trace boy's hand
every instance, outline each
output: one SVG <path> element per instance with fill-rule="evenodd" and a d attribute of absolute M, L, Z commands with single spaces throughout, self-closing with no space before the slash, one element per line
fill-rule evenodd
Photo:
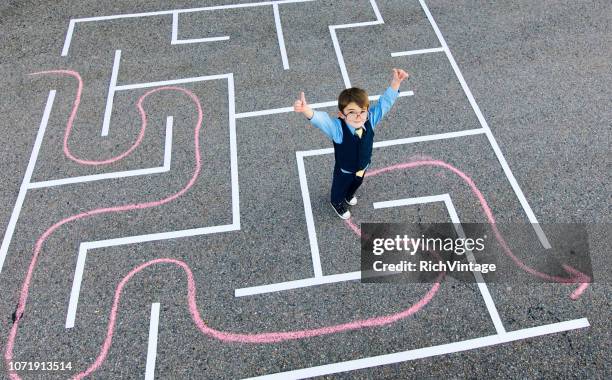
<path fill-rule="evenodd" d="M 308 105 L 305 98 L 304 92 L 300 92 L 300 98 L 294 102 L 294 103 L 293 107 L 295 112 L 301 113 L 305 115 L 308 119 L 311 119 L 314 113 L 310 107 Z"/>
<path fill-rule="evenodd" d="M 398 90 L 402 81 L 408 78 L 409 78 L 409 74 L 405 71 L 401 69 L 394 68 L 393 71 L 393 77 L 391 82 L 391 86 L 394 90 Z"/>
<path fill-rule="evenodd" d="M 393 71 L 393 80 L 401 82 L 409 77 L 409 74 L 405 71 L 401 69 L 398 69 L 394 68 Z"/>
<path fill-rule="evenodd" d="M 294 106 L 293 104 L 294 110 L 296 112 L 303 113 L 305 110 L 307 106 L 307 103 L 305 97 L 304 92 L 300 92 L 300 98 L 294 102 Z"/>

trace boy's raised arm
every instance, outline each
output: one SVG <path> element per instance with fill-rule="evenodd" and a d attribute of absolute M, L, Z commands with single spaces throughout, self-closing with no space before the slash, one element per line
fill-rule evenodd
<path fill-rule="evenodd" d="M 342 142 L 342 132 L 338 125 L 336 125 L 326 112 L 317 111 L 313 111 L 308 105 L 305 98 L 304 92 L 301 92 L 299 98 L 294 103 L 294 111 L 303 114 L 311 123 L 313 125 L 319 129 L 335 142 Z"/>
<path fill-rule="evenodd" d="M 390 85 L 387 89 L 381 96 L 376 104 L 371 111 L 371 122 L 374 127 L 377 124 L 391 108 L 397 98 L 399 89 L 401 82 L 409 77 L 409 74 L 405 71 L 401 69 L 397 69 L 393 68 L 393 76 Z"/>

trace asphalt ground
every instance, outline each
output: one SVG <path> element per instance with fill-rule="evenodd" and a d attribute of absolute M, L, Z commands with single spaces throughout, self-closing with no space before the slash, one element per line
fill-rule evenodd
<path fill-rule="evenodd" d="M 179 39 L 229 35 L 228 41 L 170 46 L 171 15 L 77 24 L 67 57 L 60 57 L 69 19 L 227 4 L 221 1 L 150 2 L 11 2 L 0 6 L 2 91 L 0 225 L 7 227 L 18 196 L 50 89 L 58 90 L 31 182 L 156 167 L 163 165 L 166 115 L 174 116 L 171 169 L 167 173 L 114 179 L 28 190 L 0 276 L 0 344 L 4 356 L 16 306 L 37 239 L 55 222 L 90 209 L 160 200 L 182 189 L 194 173 L 194 128 L 198 119 L 192 101 L 181 92 L 168 90 L 148 96 L 144 103 L 149 123 L 140 147 L 123 160 L 101 167 L 80 165 L 64 156 L 62 141 L 76 91 L 76 80 L 62 75 L 27 76 L 40 70 L 69 69 L 80 73 L 84 82 L 83 96 L 69 145 L 76 158 L 103 159 L 122 153 L 132 144 L 142 125 L 134 104 L 148 89 L 126 90 L 115 94 L 109 137 L 100 134 L 115 50 L 122 50 L 117 85 L 230 73 L 234 75 L 236 113 L 288 107 L 302 90 L 310 103 L 334 101 L 344 85 L 328 26 L 376 20 L 369 0 L 283 4 L 279 6 L 290 70 L 283 69 L 271 5 L 180 15 Z M 530 283 L 526 276 L 515 282 L 488 284 L 491 294 L 507 332 L 587 317 L 590 327 L 497 345 L 323 376 L 330 379 L 481 378 L 610 378 L 610 313 L 610 179 L 610 3 L 605 1 L 488 2 L 431 0 L 426 2 L 528 203 L 541 223 L 586 223 L 594 281 L 577 301 L 568 297 L 575 286 Z M 160 257 L 181 260 L 191 268 L 197 291 L 197 307 L 205 323 L 220 331 L 251 333 L 311 329 L 395 313 L 417 302 L 431 288 L 430 284 L 377 285 L 345 282 L 237 298 L 234 289 L 313 277 L 311 254 L 295 152 L 331 147 L 330 142 L 299 115 L 290 112 L 236 120 L 240 230 L 94 249 L 88 251 L 74 328 L 64 328 L 79 246 L 82 242 L 232 224 L 228 83 L 224 79 L 179 85 L 198 96 L 204 113 L 200 134 L 202 170 L 192 187 L 178 199 L 158 207 L 94 216 L 63 225 L 46 240 L 34 270 L 27 305 L 13 347 L 15 361 L 71 361 L 73 371 L 21 373 L 22 378 L 67 378 L 88 368 L 97 358 L 104 340 L 116 286 L 135 266 Z M 123 290 L 111 348 L 92 378 L 144 378 L 152 302 L 160 305 L 155 378 L 245 378 L 446 344 L 496 334 L 478 286 L 448 279 L 424 309 L 393 324 L 303 339 L 263 344 L 229 343 L 203 334 L 193 322 L 187 304 L 187 279 L 182 268 L 168 263 L 151 266 L 133 277 Z M 391 58 L 392 52 L 439 47 L 439 42 L 418 1 L 377 0 L 384 24 L 336 31 L 351 82 L 374 95 L 385 91 L 393 67 L 405 68 L 412 76 L 400 89 L 415 95 L 400 98 L 377 130 L 376 141 L 382 141 L 480 128 L 479 122 L 444 52 Z M 480 205 L 464 182 L 440 168 L 418 168 L 367 177 L 353 211 L 355 222 L 449 222 L 448 210 L 439 203 L 390 209 L 372 209 L 372 202 L 449 193 L 462 222 L 486 222 Z M 376 148 L 372 164 L 375 169 L 424 157 L 442 160 L 468 174 L 483 194 L 498 221 L 525 222 L 527 218 L 485 134 Z M 333 213 L 327 202 L 334 155 L 322 154 L 303 159 L 324 275 L 359 270 L 359 239 Z M 8 379 L 7 366 L 3 359 L 0 372 Z"/>

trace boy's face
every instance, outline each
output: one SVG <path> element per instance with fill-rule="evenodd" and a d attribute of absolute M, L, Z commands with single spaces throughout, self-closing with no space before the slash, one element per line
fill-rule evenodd
<path fill-rule="evenodd" d="M 344 108 L 343 112 L 338 112 L 338 116 L 346 121 L 347 124 L 354 128 L 362 128 L 367 120 L 368 114 L 368 108 L 362 108 L 354 102 L 351 102 Z"/>

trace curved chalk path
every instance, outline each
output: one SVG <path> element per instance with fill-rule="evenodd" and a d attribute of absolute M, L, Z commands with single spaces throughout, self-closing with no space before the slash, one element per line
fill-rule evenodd
<path fill-rule="evenodd" d="M 146 115 L 141 105 L 145 97 L 144 96 L 140 98 L 137 105 L 141 118 L 141 128 L 136 140 L 131 147 L 124 152 L 114 157 L 104 160 L 85 160 L 75 157 L 71 152 L 68 145 L 68 141 L 70 137 L 78 109 L 80 104 L 83 87 L 83 80 L 78 72 L 70 70 L 51 70 L 32 73 L 28 75 L 55 74 L 71 76 L 78 81 L 77 91 L 65 132 L 63 142 L 63 149 L 66 156 L 70 159 L 82 165 L 104 165 L 116 162 L 130 155 L 140 144 L 145 135 L 146 125 Z M 180 91 L 178 87 L 167 87 L 164 89 L 169 89 L 171 88 Z"/>
<path fill-rule="evenodd" d="M 86 370 L 76 375 L 73 379 L 80 379 L 92 373 L 103 364 L 108 354 L 112 341 L 122 289 L 134 275 L 149 266 L 164 263 L 173 264 L 182 268 L 186 275 L 188 292 L 187 296 L 188 306 L 192 319 L 201 332 L 206 335 L 224 342 L 232 342 L 262 344 L 299 339 L 337 333 L 345 331 L 386 325 L 407 317 L 422 309 L 434 296 L 440 286 L 440 281 L 444 274 L 440 274 L 431 288 L 420 300 L 408 308 L 400 312 L 386 316 L 382 316 L 335 325 L 312 329 L 281 332 L 255 333 L 250 334 L 219 331 L 208 326 L 201 318 L 196 301 L 196 287 L 192 272 L 187 264 L 181 260 L 169 258 L 162 258 L 149 261 L 133 269 L 121 281 L 116 289 L 107 330 L 107 334 L 99 354 L 94 363 Z"/>
<path fill-rule="evenodd" d="M 155 264 L 167 263 L 180 266 L 186 274 L 188 284 L 188 305 L 192 318 L 202 333 L 225 342 L 258 343 L 269 343 L 317 336 L 370 327 L 386 325 L 407 317 L 422 309 L 433 297 L 440 287 L 440 281 L 444 273 L 439 274 L 436 282 L 418 302 L 398 313 L 313 329 L 279 332 L 245 334 L 219 331 L 207 326 L 200 316 L 196 302 L 196 289 L 191 270 L 186 263 L 180 260 L 168 258 L 162 258 L 149 261 L 133 269 L 121 280 L 116 289 L 109 319 L 106 338 L 94 363 L 86 370 L 74 376 L 73 379 L 80 379 L 91 374 L 99 368 L 105 360 L 111 345 L 121 294 L 124 286 L 135 274 L 148 267 Z M 100 165 L 114 162 L 128 155 L 138 146 L 146 129 L 147 117 L 142 106 L 143 102 L 149 95 L 166 90 L 182 92 L 192 100 L 197 110 L 198 118 L 194 132 L 195 164 L 194 173 L 186 185 L 179 192 L 157 201 L 93 209 L 63 219 L 48 228 L 37 240 L 31 261 L 21 288 L 19 300 L 15 314 L 15 320 L 9 332 L 4 356 L 7 369 L 13 358 L 14 344 L 29 294 L 29 289 L 34 271 L 43 246 L 48 237 L 65 224 L 99 214 L 116 213 L 159 206 L 168 203 L 181 196 L 193 186 L 201 170 L 201 162 L 199 138 L 203 115 L 199 100 L 195 94 L 183 88 L 171 86 L 157 88 L 147 92 L 140 97 L 136 105 L 141 116 L 142 126 L 140 134 L 133 146 L 121 155 L 107 160 L 99 161 L 82 160 L 75 157 L 69 151 L 67 143 L 78 108 L 82 91 L 82 81 L 78 73 L 70 70 L 52 70 L 35 74 L 56 74 L 73 76 L 79 83 L 77 94 L 64 138 L 64 153 L 76 162 L 92 165 Z M 9 377 L 13 380 L 22 379 L 15 371 L 9 371 Z"/>
<path fill-rule="evenodd" d="M 245 334 L 219 331 L 207 326 L 201 318 L 196 302 L 196 288 L 192 273 L 188 265 L 179 259 L 162 258 L 149 261 L 133 269 L 121 280 L 116 289 L 109 319 L 106 338 L 94 363 L 86 370 L 74 376 L 75 379 L 80 379 L 96 371 L 104 362 L 110 349 L 121 295 L 124 286 L 137 273 L 151 265 L 167 263 L 180 266 L 186 274 L 188 290 L 187 299 L 190 313 L 197 327 L 206 335 L 225 342 L 258 343 L 269 343 L 317 336 L 370 327 L 386 325 L 407 317 L 422 309 L 433 297 L 438 290 L 443 273 L 439 274 L 437 280 L 423 298 L 408 308 L 398 313 L 319 328 L 293 331 Z M 199 141 L 199 134 L 202 122 L 202 109 L 198 98 L 191 92 L 183 88 L 170 86 L 157 88 L 147 92 L 138 99 L 137 106 L 142 121 L 139 136 L 129 149 L 116 157 L 100 161 L 84 160 L 74 157 L 69 150 L 68 141 L 80 102 L 83 84 L 78 73 L 68 70 L 54 70 L 34 74 L 53 74 L 70 75 L 78 80 L 77 93 L 64 137 L 64 152 L 71 159 L 84 165 L 100 165 L 113 163 L 129 155 L 141 142 L 146 129 L 147 118 L 142 105 L 145 98 L 152 94 L 166 90 L 181 92 L 191 98 L 197 108 L 198 118 L 194 131 L 195 161 L 194 173 L 186 185 L 179 192 L 157 201 L 94 209 L 70 216 L 56 223 L 46 230 L 36 242 L 33 256 L 23 283 L 13 325 L 9 333 L 4 357 L 7 363 L 12 361 L 15 339 L 22 316 L 25 309 L 29 293 L 29 288 L 38 257 L 47 238 L 63 225 L 78 220 L 99 214 L 116 213 L 159 206 L 167 203 L 183 195 L 195 182 L 201 170 L 201 161 Z M 441 167 L 454 173 L 467 183 L 478 199 L 498 241 L 508 256 L 522 269 L 531 274 L 547 280 L 563 283 L 582 283 L 572 294 L 570 298 L 575 299 L 582 294 L 588 285 L 590 278 L 570 266 L 563 265 L 572 278 L 553 276 L 538 271 L 526 265 L 514 255 L 496 227 L 493 215 L 485 199 L 472 180 L 464 173 L 447 163 L 437 160 L 424 159 L 400 164 L 367 172 L 366 177 L 388 172 L 425 166 Z M 361 230 L 350 219 L 346 221 L 349 228 L 360 236 Z M 17 373 L 9 372 L 10 379 L 21 379 Z"/>
<path fill-rule="evenodd" d="M 441 160 L 426 159 L 398 164 L 383 168 L 372 170 L 366 173 L 366 177 L 399 170 L 410 169 L 425 166 L 443 168 L 455 174 L 463 180 L 470 188 L 478 200 L 499 244 L 500 244 L 505 254 L 520 268 L 526 272 L 547 281 L 553 281 L 558 283 L 571 284 L 578 284 L 579 286 L 571 293 L 570 298 L 576 300 L 586 289 L 591 281 L 589 276 L 566 264 L 561 264 L 570 277 L 553 276 L 539 271 L 525 264 L 524 262 L 514 255 L 507 243 L 497 228 L 495 219 L 491 210 L 483 195 L 469 176 L 453 166 Z M 356 226 L 348 224 L 350 228 L 357 232 Z"/>

